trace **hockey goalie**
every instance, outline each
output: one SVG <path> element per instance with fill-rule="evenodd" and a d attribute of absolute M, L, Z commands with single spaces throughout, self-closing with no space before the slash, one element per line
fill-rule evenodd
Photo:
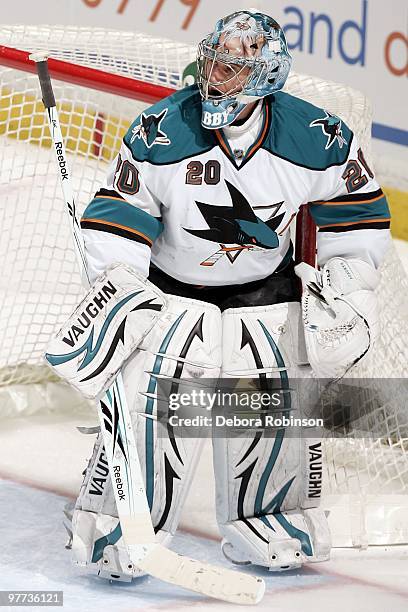
<path fill-rule="evenodd" d="M 174 534 L 198 458 L 197 440 L 158 435 L 156 395 L 158 379 L 249 378 L 291 380 L 310 367 L 316 377 L 339 379 L 368 353 L 378 332 L 375 290 L 379 280 L 377 269 L 390 243 L 388 204 L 351 129 L 337 116 L 281 91 L 292 65 L 282 27 L 268 15 L 250 10 L 235 13 L 219 20 L 214 29 L 198 46 L 196 82 L 144 111 L 131 125 L 104 182 L 84 212 L 81 225 L 86 247 L 88 271 L 95 286 L 65 328 L 73 330 L 73 321 L 97 320 L 99 306 L 111 300 L 112 321 L 122 307 L 133 318 L 126 338 L 118 323 L 116 349 L 112 359 L 103 343 L 83 360 L 81 375 L 51 357 L 52 366 L 90 397 L 95 397 L 120 368 L 132 417 L 152 520 L 158 539 L 166 545 Z M 316 448 L 316 440 L 292 438 L 281 428 L 272 438 L 263 431 L 251 436 L 213 439 L 217 516 L 224 555 L 235 564 L 250 563 L 279 571 L 329 559 L 330 533 L 318 496 L 309 494 L 310 448 Z M 72 517 L 72 551 L 74 562 L 107 579 L 130 580 L 141 572 L 130 564 L 120 529 L 102 442 L 98 436 Z M 301 205 L 307 203 L 317 227 L 318 270 L 302 264 L 295 268 L 289 229 Z M 63 339 L 68 346 L 73 337 L 68 330 Z"/>

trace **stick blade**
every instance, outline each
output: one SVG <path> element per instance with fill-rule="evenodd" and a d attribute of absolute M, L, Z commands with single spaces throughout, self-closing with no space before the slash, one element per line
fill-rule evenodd
<path fill-rule="evenodd" d="M 151 575 L 164 581 L 210 597 L 232 603 L 243 605 L 257 604 L 263 597 L 265 590 L 265 584 L 262 578 L 248 574 L 212 565 L 180 555 L 158 544 L 147 557 L 138 563 L 138 567 Z"/>

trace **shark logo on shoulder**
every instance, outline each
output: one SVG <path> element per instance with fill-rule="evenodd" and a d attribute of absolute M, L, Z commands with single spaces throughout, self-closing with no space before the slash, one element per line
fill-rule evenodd
<path fill-rule="evenodd" d="M 132 135 L 130 141 L 131 145 L 136 138 L 142 139 L 147 147 L 150 148 L 156 144 L 168 146 L 171 142 L 166 133 L 161 130 L 161 124 L 167 113 L 168 109 L 166 108 L 158 115 L 153 114 L 147 115 L 144 113 L 141 114 L 141 121 L 139 125 L 135 126 L 132 130 Z"/>
<path fill-rule="evenodd" d="M 340 118 L 333 114 L 332 114 L 325 110 L 325 117 L 312 121 L 309 125 L 309 127 L 321 127 L 323 134 L 327 136 L 327 140 L 325 148 L 327 150 L 336 142 L 338 143 L 340 150 L 347 142 L 342 134 L 342 122 Z"/>

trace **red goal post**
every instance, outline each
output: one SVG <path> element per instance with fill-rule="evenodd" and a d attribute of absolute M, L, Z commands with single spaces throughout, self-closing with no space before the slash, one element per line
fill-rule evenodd
<path fill-rule="evenodd" d="M 2 227 L 0 297 L 2 308 L 0 323 L 0 397 L 2 416 L 43 411 L 54 402 L 59 384 L 42 362 L 42 353 L 51 334 L 58 329 L 80 299 L 83 291 L 76 264 L 68 228 L 63 221 L 61 196 L 37 78 L 27 54 L 37 51 L 47 51 L 62 128 L 71 164 L 79 213 L 87 205 L 103 179 L 110 161 L 115 157 L 126 129 L 143 108 L 180 87 L 182 71 L 195 57 L 194 47 L 136 33 L 56 26 L 0 26 L 0 221 Z M 408 418 L 404 398 L 402 407 L 379 406 L 373 415 L 386 429 L 384 439 L 374 441 L 352 438 L 326 444 L 326 500 L 334 522 L 342 527 L 335 544 L 355 545 L 408 542 Z M 384 264 L 379 293 L 383 334 L 372 357 L 356 375 L 367 377 L 402 377 L 408 375 L 408 298 L 407 281 L 393 252 Z M 289 77 L 286 90 L 338 115 L 356 132 L 370 164 L 371 107 L 364 95 L 344 85 L 294 73 Z M 315 235 L 307 210 L 304 206 L 297 222 L 298 244 L 297 257 L 312 262 L 315 254 Z M 79 399 L 66 392 L 68 410 L 72 410 Z"/>
<path fill-rule="evenodd" d="M 50 57 L 48 61 L 49 71 L 51 78 L 74 85 L 82 86 L 128 98 L 135 99 L 148 105 L 153 104 L 159 100 L 174 93 L 176 89 L 131 78 L 118 74 L 108 73 L 96 68 L 75 64 Z M 6 67 L 30 73 L 36 74 L 36 63 L 29 59 L 30 52 L 0 44 L 0 65 Z"/>

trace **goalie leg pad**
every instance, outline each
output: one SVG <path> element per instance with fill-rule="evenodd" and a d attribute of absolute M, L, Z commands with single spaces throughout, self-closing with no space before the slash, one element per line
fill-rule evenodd
<path fill-rule="evenodd" d="M 158 412 L 157 392 L 160 379 L 169 379 L 177 392 L 182 392 L 184 384 L 190 390 L 192 378 L 202 384 L 204 378 L 218 379 L 221 362 L 221 314 L 217 307 L 207 303 L 174 296 L 166 296 L 169 305 L 166 311 L 143 341 L 122 370 L 124 386 L 135 432 L 138 452 L 154 527 L 160 542 L 166 543 L 175 532 L 183 505 L 196 465 L 201 447 L 195 439 L 182 438 L 173 434 L 170 427 L 157 420 Z M 116 574 L 125 579 L 141 574 L 137 568 L 128 569 L 130 563 L 118 526 L 117 511 L 103 447 L 99 440 L 95 446 L 93 457 L 88 467 L 74 513 L 73 528 L 73 552 L 74 562 L 85 565 L 100 575 L 113 579 Z"/>
<path fill-rule="evenodd" d="M 330 549 L 330 538 L 325 513 L 318 507 L 321 487 L 316 486 L 316 467 L 321 466 L 321 443 L 317 440 L 290 436 L 290 432 L 284 428 L 277 428 L 273 437 L 265 437 L 266 431 L 258 430 L 254 435 L 213 439 L 216 487 L 217 519 L 224 539 L 223 551 L 227 557 L 239 563 L 250 562 L 276 570 L 296 568 L 305 562 L 327 560 Z M 267 379 L 279 378 L 281 388 L 289 388 L 291 378 L 310 376 L 310 368 L 304 369 L 299 366 L 306 360 L 300 314 L 300 305 L 295 302 L 270 306 L 227 310 L 223 314 L 223 375 L 239 378 L 248 377 L 260 379 L 260 389 Z M 287 400 L 287 413 L 296 416 L 296 405 L 289 405 L 291 398 Z"/>

